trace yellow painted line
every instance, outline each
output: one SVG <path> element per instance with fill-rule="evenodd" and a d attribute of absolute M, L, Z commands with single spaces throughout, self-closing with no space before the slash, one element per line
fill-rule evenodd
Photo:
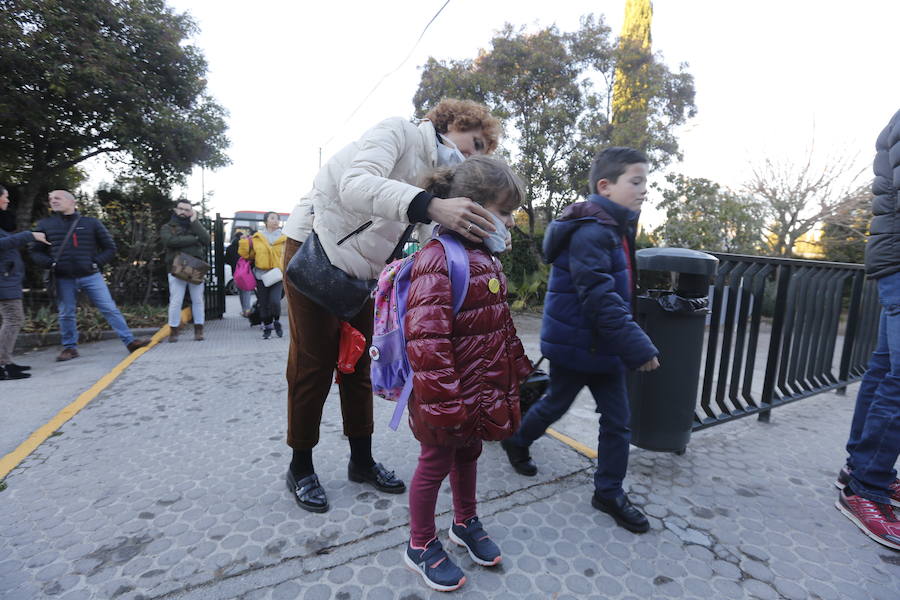
<path fill-rule="evenodd" d="M 591 459 L 596 459 L 598 455 L 595 450 L 581 443 L 574 439 L 551 428 L 547 428 L 546 434 L 569 446 L 578 452 Z"/>
<path fill-rule="evenodd" d="M 142 355 L 169 335 L 170 328 L 167 324 L 162 327 L 152 336 L 150 344 L 130 354 L 86 391 L 81 394 L 71 403 L 58 412 L 50 421 L 35 431 L 21 444 L 15 450 L 0 458 L 0 481 L 4 478 L 47 439 L 65 423 L 73 417 L 107 387 L 129 366 Z M 182 323 L 191 320 L 191 308 L 182 309 Z"/>

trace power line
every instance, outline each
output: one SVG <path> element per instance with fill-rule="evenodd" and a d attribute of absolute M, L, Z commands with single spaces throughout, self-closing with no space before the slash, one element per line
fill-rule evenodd
<path fill-rule="evenodd" d="M 450 2 L 450 0 L 446 0 L 425 26 L 418 38 L 407 55 L 399 65 L 391 71 L 383 75 L 359 104 L 337 130 L 340 131 L 355 115 L 384 81 L 403 67 L 413 54 L 429 28 Z M 319 159 L 320 167 L 321 165 L 321 149 L 333 140 L 337 133 L 336 131 L 333 135 L 320 146 Z"/>

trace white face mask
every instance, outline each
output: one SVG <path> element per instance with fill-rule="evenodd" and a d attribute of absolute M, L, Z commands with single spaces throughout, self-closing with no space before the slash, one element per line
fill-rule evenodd
<path fill-rule="evenodd" d="M 506 250 L 506 242 L 508 234 L 508 229 L 497 214 L 491 213 L 496 231 L 489 233 L 488 237 L 483 240 L 483 242 L 489 251 L 495 254 L 500 254 Z"/>
<path fill-rule="evenodd" d="M 443 143 L 437 143 L 437 166 L 442 167 L 449 167 L 464 162 L 465 158 L 463 154 L 458 149 L 456 145 L 448 138 L 440 134 L 438 134 Z"/>

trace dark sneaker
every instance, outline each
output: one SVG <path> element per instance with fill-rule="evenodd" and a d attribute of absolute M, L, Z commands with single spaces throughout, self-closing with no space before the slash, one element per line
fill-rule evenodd
<path fill-rule="evenodd" d="M 869 537 L 880 544 L 896 550 L 900 550 L 900 524 L 890 505 L 873 502 L 857 495 L 847 495 L 846 490 L 839 493 L 839 498 L 835 505 L 837 509 L 847 517 Z"/>
<path fill-rule="evenodd" d="M 151 340 L 144 338 L 135 339 L 126 346 L 129 353 L 132 353 L 139 349 L 144 347 L 150 344 Z"/>
<path fill-rule="evenodd" d="M 9 363 L 5 366 L 9 369 L 21 372 L 30 371 L 32 367 L 27 365 L 20 365 L 13 363 Z"/>
<path fill-rule="evenodd" d="M 298 480 L 289 469 L 286 476 L 287 486 L 298 505 L 306 510 L 318 513 L 325 513 L 329 508 L 327 497 L 324 490 L 315 474 L 311 474 Z"/>
<path fill-rule="evenodd" d="M 502 560 L 501 552 L 497 545 L 493 542 L 485 531 L 477 516 L 469 519 L 462 524 L 453 523 L 449 531 L 449 537 L 455 543 L 466 548 L 472 560 L 476 563 L 483 566 L 493 566 L 499 564 Z"/>
<path fill-rule="evenodd" d="M 266 340 L 271 338 L 272 329 L 268 328 L 264 328 L 262 338 Z"/>
<path fill-rule="evenodd" d="M 358 468 L 351 460 L 348 464 L 348 480 L 358 483 L 368 483 L 372 485 L 377 489 L 384 492 L 396 494 L 403 493 L 406 489 L 404 482 L 395 476 L 394 471 L 389 471 L 380 463 L 376 463 L 367 468 Z"/>
<path fill-rule="evenodd" d="M 64 348 L 57 357 L 55 361 L 60 362 L 67 361 L 79 357 L 78 351 L 74 348 Z"/>
<path fill-rule="evenodd" d="M 895 507 L 900 508 L 900 479 L 895 479 L 893 483 L 889 486 L 890 496 L 890 504 Z M 850 482 L 850 469 L 845 465 L 841 469 L 835 482 L 835 486 L 839 489 L 843 490 Z"/>
<path fill-rule="evenodd" d="M 613 517 L 617 524 L 626 529 L 635 533 L 643 533 L 649 530 L 649 522 L 642 512 L 635 507 L 624 493 L 615 499 L 607 499 L 599 497 L 595 492 L 592 498 L 592 506 L 596 509 L 606 513 Z"/>
<path fill-rule="evenodd" d="M 460 588 L 466 581 L 464 574 L 458 566 L 453 563 L 438 540 L 434 539 L 423 549 L 414 549 L 409 542 L 404 555 L 404 561 L 409 568 L 421 575 L 427 586 L 438 591 L 453 591 Z"/>
<path fill-rule="evenodd" d="M 10 367 L 10 365 L 2 365 L 0 368 L 0 380 L 5 380 L 26 379 L 31 377 L 31 374 L 23 371 L 16 370 Z"/>
<path fill-rule="evenodd" d="M 282 325 L 280 321 L 276 321 L 273 324 L 275 333 L 279 339 L 283 337 L 283 329 Z"/>
<path fill-rule="evenodd" d="M 511 465 L 517 473 L 526 476 L 533 476 L 537 474 L 538 469 L 531 457 L 528 447 L 523 447 L 513 444 L 509 439 L 501 440 L 501 445 L 505 452 Z"/>

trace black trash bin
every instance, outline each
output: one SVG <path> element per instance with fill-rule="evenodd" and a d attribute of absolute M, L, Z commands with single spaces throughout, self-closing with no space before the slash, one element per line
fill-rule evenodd
<path fill-rule="evenodd" d="M 712 255 L 694 250 L 675 248 L 650 248 L 636 251 L 637 265 L 643 279 L 647 271 L 670 273 L 669 289 L 651 289 L 636 299 L 636 319 L 660 351 L 660 369 L 647 373 L 633 373 L 629 378 L 629 395 L 631 411 L 632 444 L 647 450 L 683 453 L 689 441 L 693 423 L 699 379 L 706 316 L 708 312 L 708 294 L 710 279 L 717 272 L 718 260 Z"/>

